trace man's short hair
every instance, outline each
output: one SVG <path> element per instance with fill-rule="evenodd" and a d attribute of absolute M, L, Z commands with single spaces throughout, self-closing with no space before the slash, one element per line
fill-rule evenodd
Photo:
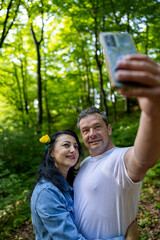
<path fill-rule="evenodd" d="M 86 116 L 91 115 L 97 113 L 101 115 L 103 120 L 108 127 L 108 125 L 109 123 L 107 118 L 106 115 L 97 108 L 95 107 L 92 107 L 88 108 L 81 112 L 78 117 L 77 123 L 77 127 L 80 129 L 80 120 L 83 118 L 88 117 Z"/>

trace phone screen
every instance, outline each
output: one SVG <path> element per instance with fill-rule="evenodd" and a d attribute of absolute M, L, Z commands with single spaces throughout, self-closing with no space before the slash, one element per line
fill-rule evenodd
<path fill-rule="evenodd" d="M 130 81 L 124 83 L 122 82 L 118 82 L 118 80 L 116 78 L 116 64 L 117 60 L 119 60 L 124 56 L 130 54 L 134 54 L 137 52 L 132 38 L 130 34 L 126 33 L 115 33 L 104 32 L 100 33 L 100 41 L 104 50 L 105 58 L 111 81 L 112 86 L 117 88 L 122 87 L 134 85 L 136 85 L 135 83 L 129 82 Z"/>

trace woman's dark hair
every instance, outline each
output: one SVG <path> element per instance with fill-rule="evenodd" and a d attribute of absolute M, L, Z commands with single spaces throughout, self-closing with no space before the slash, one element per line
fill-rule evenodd
<path fill-rule="evenodd" d="M 64 131 L 59 131 L 52 135 L 49 145 L 51 145 L 49 147 L 44 154 L 43 157 L 42 161 L 38 170 L 38 175 L 37 182 L 38 182 L 43 178 L 51 182 L 62 191 L 64 190 L 63 184 L 62 182 L 64 181 L 62 177 L 62 176 L 58 170 L 55 165 L 54 160 L 51 156 L 51 153 L 54 148 L 56 143 L 59 136 L 62 135 L 66 134 L 72 136 L 76 139 L 78 145 L 79 157 L 82 155 L 82 151 L 80 143 L 78 137 L 75 132 L 74 132 L 70 130 L 62 130 Z M 75 168 L 75 166 L 74 166 L 69 169 L 68 174 L 66 180 L 67 181 L 69 185 L 73 186 L 73 182 L 77 171 Z M 76 164 L 78 163 L 79 159 L 78 157 L 78 160 Z"/>

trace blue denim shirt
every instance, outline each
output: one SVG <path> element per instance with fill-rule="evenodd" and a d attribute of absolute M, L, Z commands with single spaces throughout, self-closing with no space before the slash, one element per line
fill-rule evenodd
<path fill-rule="evenodd" d="M 52 183 L 47 181 L 43 179 L 36 186 L 32 194 L 31 201 L 31 212 L 32 222 L 36 237 L 36 240 L 53 240 L 51 239 L 58 240 L 85 240 L 85 238 L 80 234 L 78 232 L 74 222 L 73 203 L 73 190 L 64 179 L 64 189 L 63 193 Z M 119 237 L 115 238 L 111 238 L 107 240 L 124 240 L 124 237 Z"/>

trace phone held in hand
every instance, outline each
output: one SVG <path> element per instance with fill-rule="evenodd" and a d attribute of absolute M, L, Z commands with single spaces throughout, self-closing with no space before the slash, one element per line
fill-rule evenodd
<path fill-rule="evenodd" d="M 101 32 L 100 35 L 100 42 L 104 50 L 105 59 L 111 82 L 111 83 L 114 88 L 118 88 L 135 86 L 138 85 L 134 82 L 127 81 L 123 82 L 119 82 L 116 77 L 116 71 L 117 67 L 116 62 L 122 58 L 124 56 L 130 54 L 135 54 L 137 53 L 132 37 L 129 33 L 111 32 Z"/>

